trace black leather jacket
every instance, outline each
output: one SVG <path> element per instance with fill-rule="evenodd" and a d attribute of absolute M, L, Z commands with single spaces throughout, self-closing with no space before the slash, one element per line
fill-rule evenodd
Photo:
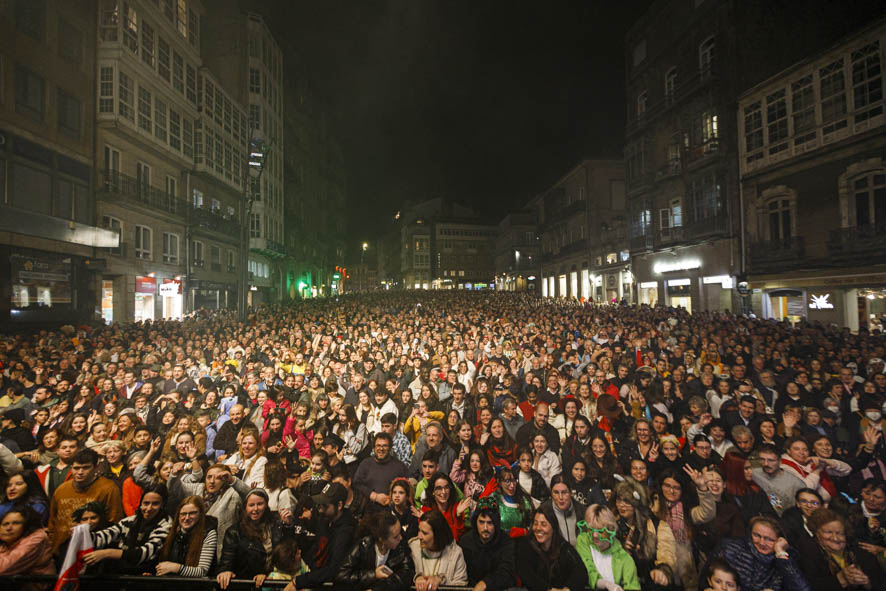
<path fill-rule="evenodd" d="M 267 574 L 271 570 L 268 565 L 269 557 L 261 540 L 248 537 L 241 530 L 239 521 L 227 530 L 225 534 L 218 572 L 230 571 L 235 573 L 235 577 L 239 579 L 251 579 L 260 574 Z M 270 535 L 272 547 L 280 542 L 285 536 L 290 537 L 294 536 L 295 532 L 281 521 L 278 514 L 274 513 L 270 525 Z"/>
<path fill-rule="evenodd" d="M 410 552 L 404 539 L 398 547 L 390 551 L 385 564 L 393 572 L 389 578 L 381 580 L 375 578 L 376 558 L 375 542 L 370 535 L 362 538 L 352 547 L 339 570 L 335 578 L 336 585 L 345 586 L 356 589 L 371 589 L 375 591 L 399 591 L 407 589 L 412 585 L 415 571 Z"/>

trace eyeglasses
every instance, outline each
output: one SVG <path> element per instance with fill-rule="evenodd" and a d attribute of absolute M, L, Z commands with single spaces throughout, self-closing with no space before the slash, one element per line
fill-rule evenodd
<path fill-rule="evenodd" d="M 449 486 L 435 486 L 433 489 L 434 492 L 444 492 L 449 490 Z"/>
<path fill-rule="evenodd" d="M 817 507 L 821 506 L 821 503 L 817 500 L 799 500 L 798 503 L 804 505 L 813 507 Z"/>

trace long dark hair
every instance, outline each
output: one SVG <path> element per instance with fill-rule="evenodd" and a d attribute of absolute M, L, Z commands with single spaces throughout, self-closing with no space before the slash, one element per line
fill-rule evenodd
<path fill-rule="evenodd" d="M 539 565 L 543 571 L 547 580 L 551 580 L 553 573 L 553 568 L 558 562 L 560 553 L 566 541 L 560 533 L 557 517 L 554 512 L 553 505 L 549 500 L 539 506 L 532 514 L 530 523 L 534 524 L 535 517 L 540 514 L 549 522 L 553 530 L 550 549 L 546 551 L 537 543 L 534 534 L 529 533 L 529 542 L 539 559 Z"/>
<path fill-rule="evenodd" d="M 454 484 L 448 475 L 442 471 L 438 471 L 431 476 L 428 480 L 428 485 L 423 494 L 422 505 L 433 509 L 438 508 L 436 500 L 434 496 L 434 488 L 436 481 L 442 479 L 446 481 L 449 489 L 449 495 L 445 509 L 448 511 L 454 504 L 458 503 L 456 488 Z"/>
<path fill-rule="evenodd" d="M 183 507 L 190 504 L 197 507 L 200 514 L 195 524 L 188 533 L 187 551 L 185 557 L 185 566 L 198 566 L 204 541 L 206 524 L 206 507 L 202 497 L 198 496 L 188 496 L 181 501 L 175 512 L 175 517 L 172 529 L 165 541 L 159 555 L 161 561 L 169 559 L 172 546 L 176 536 L 181 530 L 179 515 Z"/>
<path fill-rule="evenodd" d="M 10 479 L 16 476 L 22 477 L 27 489 L 25 495 L 18 500 L 17 503 L 25 504 L 42 503 L 49 505 L 49 501 L 45 493 L 35 472 L 31 470 L 27 470 L 20 473 L 12 475 L 5 479 L 3 485 L 3 498 L 7 500 L 5 491 Z"/>
<path fill-rule="evenodd" d="M 267 493 L 260 489 L 257 489 L 252 491 L 247 495 L 241 510 L 240 525 L 241 533 L 247 537 L 252 539 L 261 541 L 264 537 L 262 530 L 273 522 L 275 516 L 273 511 L 269 508 Z M 256 524 L 249 516 L 246 509 L 246 502 L 250 496 L 259 496 L 265 500 L 266 504 L 266 509 Z"/>
<path fill-rule="evenodd" d="M 144 490 L 139 501 L 139 506 L 147 494 L 156 494 L 160 496 L 162 501 L 158 512 L 156 516 L 149 520 L 145 519 L 140 507 L 136 512 L 136 517 L 124 540 L 124 547 L 130 549 L 138 547 L 150 534 L 159 522 L 168 517 L 165 508 L 168 497 L 166 485 L 161 484 Z"/>

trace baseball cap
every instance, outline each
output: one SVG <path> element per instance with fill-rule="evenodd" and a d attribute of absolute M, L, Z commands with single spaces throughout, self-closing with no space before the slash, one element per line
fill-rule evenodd
<path fill-rule="evenodd" d="M 319 494 L 315 494 L 311 496 L 312 501 L 317 505 L 324 504 L 336 504 L 340 502 L 344 503 L 347 499 L 347 491 L 341 484 L 333 482 L 325 485 Z"/>

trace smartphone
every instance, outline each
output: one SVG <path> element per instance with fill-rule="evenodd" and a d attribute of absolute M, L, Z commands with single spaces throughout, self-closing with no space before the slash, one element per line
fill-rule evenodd
<path fill-rule="evenodd" d="M 393 574 L 393 571 L 386 565 L 382 565 L 381 568 L 382 572 L 387 573 L 385 574 L 389 575 Z"/>

